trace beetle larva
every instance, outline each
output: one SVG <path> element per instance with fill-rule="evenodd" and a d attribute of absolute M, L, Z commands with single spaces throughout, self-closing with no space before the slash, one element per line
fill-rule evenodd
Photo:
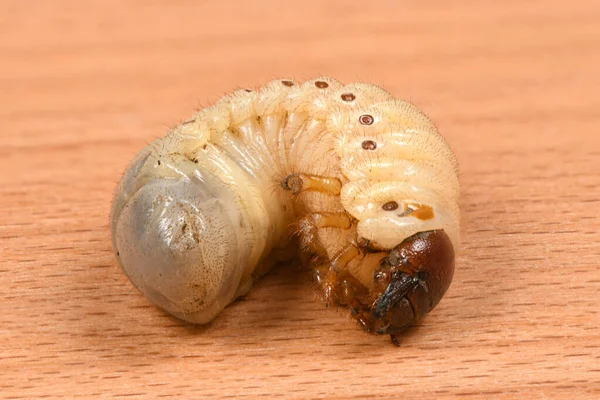
<path fill-rule="evenodd" d="M 248 291 L 254 281 L 293 247 L 290 233 L 297 233 L 301 251 L 309 261 L 325 302 L 349 307 L 352 315 L 368 332 L 397 334 L 435 307 L 450 285 L 454 267 L 454 250 L 459 246 L 459 187 L 456 158 L 429 118 L 411 104 L 394 98 L 378 86 L 362 83 L 343 85 L 330 78 L 319 78 L 300 84 L 288 79 L 274 81 L 258 90 L 238 90 L 198 113 L 143 149 L 128 167 L 115 193 L 111 221 L 114 249 L 121 266 L 134 285 L 155 304 L 183 320 L 198 323 L 209 323 L 223 308 Z"/>

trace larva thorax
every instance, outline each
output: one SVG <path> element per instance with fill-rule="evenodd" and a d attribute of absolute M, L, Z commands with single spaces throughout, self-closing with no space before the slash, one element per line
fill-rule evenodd
<path fill-rule="evenodd" d="M 343 85 L 331 78 L 319 78 L 300 84 L 286 79 L 273 81 L 259 90 L 238 90 L 199 112 L 191 119 L 175 127 L 164 137 L 146 147 L 131 164 L 117 189 L 112 214 L 113 244 L 122 267 L 133 283 L 155 303 L 180 318 L 197 323 L 209 322 L 228 304 L 247 291 L 256 278 L 279 259 L 273 253 L 281 254 L 290 248 L 290 231 L 298 231 L 304 252 L 312 253 L 318 280 L 324 282 L 327 302 L 335 294 L 337 302 L 368 313 L 381 293 L 373 293 L 380 283 L 373 277 L 404 240 L 420 232 L 445 230 L 456 248 L 459 240 L 457 199 L 459 194 L 456 161 L 448 146 L 428 118 L 412 105 L 395 99 L 379 87 L 366 84 Z M 388 317 L 368 317 L 384 321 L 365 328 L 381 330 Z M 424 238 L 410 243 L 432 243 L 446 250 L 442 242 Z M 354 300 L 343 299 L 340 290 L 347 294 L 351 285 Z M 303 186 L 294 193 L 290 176 Z M 322 263 L 341 266 L 330 268 L 326 279 Z M 338 274 L 343 268 L 346 278 L 338 280 Z"/>

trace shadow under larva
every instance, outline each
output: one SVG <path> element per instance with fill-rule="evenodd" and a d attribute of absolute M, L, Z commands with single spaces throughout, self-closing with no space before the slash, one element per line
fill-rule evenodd
<path fill-rule="evenodd" d="M 117 188 L 112 207 L 111 224 L 114 250 L 120 265 L 133 284 L 155 304 L 185 321 L 202 324 L 213 320 L 223 308 L 250 290 L 252 283 L 275 264 L 298 253 L 290 248 L 299 242 L 301 254 L 309 266 L 325 302 L 347 306 L 353 318 L 368 332 L 395 336 L 436 306 L 450 285 L 454 268 L 454 253 L 459 245 L 459 212 L 457 203 L 460 191 L 455 156 L 428 117 L 411 104 L 394 98 L 378 86 L 362 83 L 345 85 L 325 76 L 301 84 L 287 78 L 273 81 L 258 90 L 237 90 L 197 114 L 142 150 L 129 165 Z"/>

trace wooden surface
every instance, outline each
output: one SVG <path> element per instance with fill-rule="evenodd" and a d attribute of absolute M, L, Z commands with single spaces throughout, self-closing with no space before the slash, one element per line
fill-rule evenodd
<path fill-rule="evenodd" d="M 409 2 L 304 0 L 298 3 L 273 1 L 10 1 L 0 2 L 0 249 L 0 398 L 62 397 L 148 398 L 172 395 L 201 397 L 222 396 L 324 398 L 517 398 L 596 399 L 600 397 L 600 131 L 600 4 L 595 0 Z M 314 298 L 306 273 L 286 265 L 271 273 L 243 300 L 230 307 L 209 327 L 191 327 L 152 307 L 122 275 L 112 255 L 107 215 L 113 189 L 126 164 L 138 149 L 176 123 L 235 87 L 258 85 L 276 77 L 308 78 L 324 74 L 346 81 L 363 80 L 381 84 L 395 95 L 412 101 L 432 116 L 455 150 L 461 165 L 463 243 L 452 288 L 436 310 L 402 338 L 402 348 L 392 347 L 387 337 L 365 335 L 342 310 L 328 310 Z"/>

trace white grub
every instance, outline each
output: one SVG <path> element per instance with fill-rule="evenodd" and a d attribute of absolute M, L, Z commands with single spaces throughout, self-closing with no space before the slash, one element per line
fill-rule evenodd
<path fill-rule="evenodd" d="M 455 157 L 428 117 L 411 104 L 396 99 L 379 87 L 364 83 L 344 85 L 330 78 L 321 77 L 301 84 L 290 79 L 276 80 L 257 90 L 238 90 L 199 112 L 142 150 L 130 164 L 117 188 L 112 207 L 111 224 L 114 249 L 121 267 L 135 286 L 155 304 L 181 319 L 195 323 L 207 323 L 239 296 L 247 292 L 255 279 L 288 252 L 293 256 L 291 233 L 300 218 L 312 212 L 345 212 L 358 221 L 348 231 L 325 229 L 319 232 L 319 238 L 330 258 L 346 244 L 350 232 L 382 249 L 389 249 L 415 233 L 435 229 L 444 229 L 457 249 L 459 245 L 459 212 L 457 203 L 460 190 Z M 344 185 L 339 196 L 307 191 L 294 197 L 278 184 L 292 172 L 339 178 Z M 425 205 L 433 211 L 433 218 L 421 219 L 411 216 L 411 204 Z M 357 278 L 369 282 L 359 270 Z M 399 206 L 382 206 L 395 201 Z"/>

